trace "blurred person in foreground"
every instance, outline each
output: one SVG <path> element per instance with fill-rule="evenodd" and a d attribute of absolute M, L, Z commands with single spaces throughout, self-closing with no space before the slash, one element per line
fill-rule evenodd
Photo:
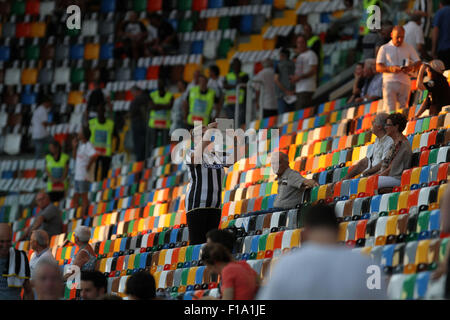
<path fill-rule="evenodd" d="M 381 277 L 381 270 L 379 270 L 380 278 L 371 282 L 369 268 L 373 263 L 369 258 L 360 253 L 354 252 L 350 249 L 338 244 L 339 225 L 333 207 L 318 204 L 309 208 L 304 217 L 304 242 L 300 248 L 281 257 L 275 266 L 266 286 L 261 289 L 257 297 L 260 300 L 302 300 L 306 299 L 327 300 L 331 299 L 348 300 L 371 299 L 385 299 L 385 283 Z M 374 285 L 375 289 L 369 289 L 369 283 Z"/>
<path fill-rule="evenodd" d="M 43 259 L 38 262 L 35 269 L 33 278 L 32 283 L 37 295 L 37 300 L 62 300 L 64 291 L 64 283 L 62 275 L 60 268 L 56 262 L 48 259 Z"/>
<path fill-rule="evenodd" d="M 105 275 L 99 271 L 82 271 L 81 274 L 81 281 L 80 285 L 81 289 L 80 295 L 83 300 L 98 300 L 102 298 L 107 292 L 107 279 Z"/>
<path fill-rule="evenodd" d="M 156 285 L 154 277 L 148 272 L 137 272 L 129 277 L 126 284 L 126 288 L 125 292 L 129 300 L 154 300 L 156 297 Z"/>

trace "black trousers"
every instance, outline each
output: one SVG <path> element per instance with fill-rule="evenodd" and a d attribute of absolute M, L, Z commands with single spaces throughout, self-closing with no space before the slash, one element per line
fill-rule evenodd
<path fill-rule="evenodd" d="M 438 51 L 437 53 L 438 59 L 442 60 L 445 66 L 446 70 L 450 68 L 450 50 L 446 50 L 444 51 Z"/>
<path fill-rule="evenodd" d="M 58 202 L 63 199 L 65 195 L 65 191 L 50 191 L 52 192 L 48 192 L 49 197 L 51 202 Z"/>
<path fill-rule="evenodd" d="M 199 208 L 191 210 L 187 213 L 186 217 L 189 233 L 189 239 L 190 245 L 195 245 L 199 244 L 206 243 L 206 233 L 211 230 L 219 227 L 221 215 L 221 209 L 211 208 Z"/>
<path fill-rule="evenodd" d="M 271 117 L 274 116 L 278 115 L 278 110 L 271 110 L 263 109 L 263 118 Z"/>
<path fill-rule="evenodd" d="M 134 153 L 136 157 L 136 161 L 143 161 L 145 160 L 145 156 L 146 130 L 145 123 L 144 125 L 132 124 L 131 128 L 132 130 L 133 143 Z"/>
<path fill-rule="evenodd" d="M 100 168 L 100 163 L 101 165 L 101 177 L 100 179 L 102 180 L 106 178 L 109 170 L 110 168 L 112 158 L 108 156 L 99 156 L 96 161 L 95 166 L 95 178 L 96 180 L 98 175 L 98 171 Z"/>

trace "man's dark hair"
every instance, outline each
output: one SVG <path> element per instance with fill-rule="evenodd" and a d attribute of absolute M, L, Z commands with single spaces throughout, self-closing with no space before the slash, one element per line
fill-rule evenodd
<path fill-rule="evenodd" d="M 398 125 L 398 129 L 400 133 L 402 133 L 406 127 L 407 123 L 407 119 L 406 118 L 403 114 L 399 113 L 393 113 L 395 114 L 391 114 L 386 118 L 389 119 L 390 119 L 393 125 Z"/>
<path fill-rule="evenodd" d="M 286 48 L 282 48 L 280 51 L 280 54 L 283 54 L 285 57 L 289 59 L 290 55 L 290 51 Z"/>
<path fill-rule="evenodd" d="M 89 127 L 87 126 L 83 126 L 82 129 L 83 135 L 85 139 L 89 141 L 89 140 L 91 136 L 91 132 Z"/>
<path fill-rule="evenodd" d="M 106 294 L 107 290 L 107 279 L 105 275 L 99 271 L 82 271 L 81 274 L 81 280 L 84 281 L 91 281 L 96 289 L 99 289 L 104 288 Z"/>
<path fill-rule="evenodd" d="M 328 205 L 320 204 L 309 207 L 308 209 L 307 209 L 303 218 L 303 223 L 305 227 L 313 229 L 316 228 L 328 228 L 333 230 L 337 232 L 339 229 L 339 224 L 333 207 Z"/>
<path fill-rule="evenodd" d="M 230 230 L 226 229 L 222 230 L 216 229 L 214 229 L 209 231 L 206 235 L 206 238 L 211 240 L 211 242 L 215 243 L 219 243 L 221 244 L 228 249 L 232 254 L 235 241 L 235 237 L 234 233 Z"/>
<path fill-rule="evenodd" d="M 227 263 L 232 261 L 232 257 L 231 254 L 226 247 L 219 243 L 208 243 L 203 247 L 201 256 L 201 260 L 207 265 L 214 265 L 217 263 Z"/>
<path fill-rule="evenodd" d="M 439 1 L 441 2 L 443 6 L 445 6 L 450 5 L 450 0 L 443 0 Z"/>
<path fill-rule="evenodd" d="M 140 300 L 150 300 L 155 298 L 156 294 L 156 284 L 153 276 L 149 272 L 145 272 L 141 271 L 143 272 L 138 272 L 130 276 L 131 277 L 127 280 L 125 293 L 128 295 L 131 295 Z"/>
<path fill-rule="evenodd" d="M 213 65 L 209 67 L 210 72 L 211 72 L 217 75 L 218 76 L 220 75 L 220 71 L 217 65 Z"/>
<path fill-rule="evenodd" d="M 52 101 L 51 97 L 49 95 L 45 94 L 43 94 L 42 96 L 41 94 L 40 100 L 40 104 L 43 104 L 48 102 L 51 103 Z"/>

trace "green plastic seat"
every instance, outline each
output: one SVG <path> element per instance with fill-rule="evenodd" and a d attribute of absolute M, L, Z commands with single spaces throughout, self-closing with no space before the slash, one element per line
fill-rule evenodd
<path fill-rule="evenodd" d="M 230 221 L 228 225 L 228 227 L 234 227 L 236 222 L 236 220 L 234 219 Z"/>
<path fill-rule="evenodd" d="M 343 167 L 341 171 L 341 175 L 340 179 L 342 179 L 347 175 L 349 167 Z"/>
<path fill-rule="evenodd" d="M 332 165 L 337 165 L 339 164 L 339 160 L 340 152 L 338 151 L 339 152 L 335 152 L 332 157 Z"/>
<path fill-rule="evenodd" d="M 192 255 L 194 247 L 195 246 L 191 245 L 186 248 L 185 261 L 191 261 L 192 259 Z"/>
<path fill-rule="evenodd" d="M 429 129 L 430 119 L 432 118 L 428 117 L 424 119 L 422 125 L 422 132 L 427 131 Z"/>
<path fill-rule="evenodd" d="M 318 197 L 318 193 L 319 187 L 316 186 L 311 189 L 311 193 L 310 200 L 312 202 L 316 201 Z"/>
<path fill-rule="evenodd" d="M 11 9 L 11 15 L 21 15 L 21 16 L 25 14 L 25 10 L 26 2 L 24 1 L 19 1 L 17 0 L 13 2 Z"/>
<path fill-rule="evenodd" d="M 258 247 L 258 251 L 264 251 L 266 250 L 267 236 L 269 235 L 265 234 L 263 235 L 261 235 L 259 239 Z"/>
<path fill-rule="evenodd" d="M 219 23 L 218 26 L 219 30 L 225 30 L 230 29 L 230 17 L 228 16 L 224 16 L 219 19 Z"/>
<path fill-rule="evenodd" d="M 445 256 L 446 250 L 446 248 L 448 244 L 449 238 L 445 238 L 441 240 L 440 248 L 439 249 L 439 261 L 443 261 Z"/>
<path fill-rule="evenodd" d="M 327 148 L 329 141 L 324 141 L 321 143 L 320 152 L 321 153 L 326 153 Z"/>
<path fill-rule="evenodd" d="M 139 269 L 140 267 L 140 265 L 141 253 L 137 253 L 139 254 L 136 254 L 134 262 L 134 267 L 135 269 Z"/>
<path fill-rule="evenodd" d="M 366 134 L 365 132 L 360 134 L 359 133 L 357 144 L 357 146 L 365 145 L 364 144 Z"/>
<path fill-rule="evenodd" d="M 229 51 L 232 46 L 232 43 L 230 39 L 222 39 L 219 44 L 217 51 L 217 54 L 218 58 L 226 58 Z"/>
<path fill-rule="evenodd" d="M 129 223 L 127 232 L 130 233 L 132 233 L 133 232 L 135 220 L 131 220 L 133 221 L 129 221 L 131 222 Z"/>
<path fill-rule="evenodd" d="M 189 271 L 190 269 L 188 268 L 184 268 L 181 275 L 181 285 L 186 286 L 187 284 L 188 277 Z"/>
<path fill-rule="evenodd" d="M 437 160 L 439 149 L 432 149 L 429 154 L 428 164 L 436 164 L 437 162 Z"/>
<path fill-rule="evenodd" d="M 190 11 L 192 7 L 192 0 L 182 0 L 177 2 L 177 9 L 180 11 Z"/>
<path fill-rule="evenodd" d="M 146 11 L 147 5 L 147 1 L 145 0 L 134 0 L 133 3 L 133 10 L 137 12 L 142 12 Z"/>
<path fill-rule="evenodd" d="M 81 29 L 70 29 L 66 28 L 66 35 L 73 37 L 73 36 L 77 36 L 81 34 Z"/>
<path fill-rule="evenodd" d="M 267 210 L 268 208 L 268 198 L 270 197 L 266 196 L 264 197 L 263 197 L 261 206 L 261 210 Z"/>
<path fill-rule="evenodd" d="M 111 240 L 106 240 L 105 242 L 104 249 L 104 253 L 109 253 L 110 250 Z"/>
<path fill-rule="evenodd" d="M 404 299 L 413 299 L 414 295 L 414 291 L 417 275 L 418 274 L 413 274 L 406 277 L 406 278 L 403 283 L 402 294 L 401 298 Z"/>
<path fill-rule="evenodd" d="M 164 240 L 166 232 L 167 231 L 163 231 L 161 232 L 160 233 L 158 239 L 158 244 L 160 245 L 164 245 Z"/>
<path fill-rule="evenodd" d="M 25 52 L 25 56 L 27 60 L 39 60 L 40 54 L 40 50 L 39 46 L 35 45 L 31 45 L 27 47 Z"/>
<path fill-rule="evenodd" d="M 181 20 L 178 26 L 178 32 L 183 32 L 181 33 L 189 32 L 193 31 L 194 23 L 192 19 L 185 19 Z"/>
<path fill-rule="evenodd" d="M 416 230 L 416 232 L 420 233 L 420 232 L 428 230 L 429 220 L 430 211 L 423 211 L 419 213 Z"/>
<path fill-rule="evenodd" d="M 397 210 L 399 194 L 401 193 L 394 193 L 389 197 L 388 206 L 388 210 Z"/>

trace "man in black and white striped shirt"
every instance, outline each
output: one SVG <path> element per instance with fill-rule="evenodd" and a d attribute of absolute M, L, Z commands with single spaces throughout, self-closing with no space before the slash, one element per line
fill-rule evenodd
<path fill-rule="evenodd" d="M 198 147 L 186 151 L 186 164 L 189 170 L 189 182 L 185 200 L 186 216 L 189 233 L 190 245 L 206 243 L 206 233 L 210 230 L 218 228 L 221 216 L 221 202 L 222 184 L 225 173 L 223 168 L 227 166 L 224 156 L 218 156 L 218 152 L 210 151 L 214 148 L 214 144 L 210 141 L 202 141 L 201 151 Z M 217 123 L 208 124 L 208 127 L 202 126 L 200 131 L 200 127 L 194 129 L 194 135 L 203 135 L 206 130 L 217 128 Z M 195 152 L 198 152 L 197 158 Z"/>

